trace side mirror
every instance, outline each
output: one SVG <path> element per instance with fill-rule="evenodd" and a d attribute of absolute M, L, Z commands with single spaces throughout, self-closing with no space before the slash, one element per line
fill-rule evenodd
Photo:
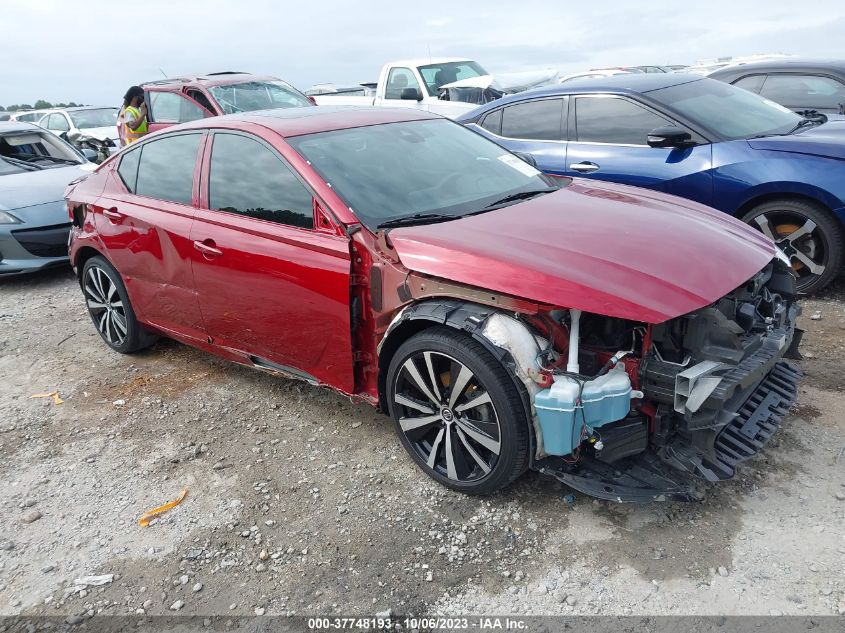
<path fill-rule="evenodd" d="M 90 162 L 96 162 L 98 158 L 98 153 L 94 150 L 90 148 L 84 148 L 80 151 L 86 159 Z"/>
<path fill-rule="evenodd" d="M 521 152 L 514 152 L 514 154 L 527 163 L 533 167 L 537 169 L 537 164 L 536 160 L 533 155 Z"/>
<path fill-rule="evenodd" d="M 420 90 L 416 88 L 405 88 L 401 91 L 400 98 L 402 100 L 407 100 L 422 101 L 423 97 Z"/>
<path fill-rule="evenodd" d="M 655 129 L 648 133 L 647 138 L 647 142 L 650 147 L 659 148 L 674 148 L 692 145 L 692 138 L 690 133 L 680 128 L 673 126 L 664 126 Z"/>

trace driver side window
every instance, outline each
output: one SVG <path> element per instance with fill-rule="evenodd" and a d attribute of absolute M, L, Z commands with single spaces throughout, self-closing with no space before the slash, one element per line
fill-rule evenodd
<path fill-rule="evenodd" d="M 182 123 L 201 119 L 207 116 L 206 112 L 199 106 L 178 94 L 170 92 L 150 91 L 150 120 L 158 123 Z"/>
<path fill-rule="evenodd" d="M 576 141 L 625 145 L 647 145 L 648 132 L 656 128 L 672 124 L 672 122 L 633 102 L 621 98 L 599 96 L 601 97 L 580 97 L 576 99 Z"/>
<path fill-rule="evenodd" d="M 401 99 L 402 91 L 408 88 L 414 88 L 422 95 L 419 84 L 413 72 L 408 68 L 401 68 L 397 67 L 390 70 L 385 91 L 385 99 Z"/>
<path fill-rule="evenodd" d="M 47 129 L 52 131 L 63 132 L 69 131 L 70 127 L 66 119 L 62 114 L 55 113 L 51 114 L 47 122 Z"/>

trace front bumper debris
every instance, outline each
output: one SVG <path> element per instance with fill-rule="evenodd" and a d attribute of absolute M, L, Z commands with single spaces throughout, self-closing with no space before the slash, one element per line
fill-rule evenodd
<path fill-rule="evenodd" d="M 609 464 L 584 455 L 575 467 L 564 465 L 559 461 L 547 460 L 542 464 L 538 464 L 540 472 L 551 475 L 568 486 L 591 496 L 611 501 L 641 503 L 656 501 L 698 501 L 703 497 L 702 479 L 713 481 L 734 477 L 738 465 L 760 452 L 779 427 L 796 397 L 797 385 L 804 373 L 790 361 L 779 360 L 772 369 L 744 400 L 735 417 L 720 430 L 714 442 L 715 459 L 703 457 L 698 449 L 689 444 L 677 441 L 663 447 L 658 456 L 647 452 Z M 689 467 L 695 463 L 694 471 Z"/>

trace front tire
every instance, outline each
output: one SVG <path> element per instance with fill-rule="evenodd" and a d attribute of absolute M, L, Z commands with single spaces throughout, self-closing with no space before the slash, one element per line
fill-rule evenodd
<path fill-rule="evenodd" d="M 410 338 L 399 347 L 391 361 L 386 379 L 388 408 L 401 442 L 418 466 L 431 477 L 447 487 L 469 494 L 490 494 L 509 484 L 526 470 L 529 456 L 528 423 L 520 394 L 504 366 L 477 341 L 450 328 L 437 326 L 427 329 Z"/>
<path fill-rule="evenodd" d="M 113 349 L 121 353 L 129 354 L 145 348 L 155 342 L 156 337 L 143 329 L 137 320 L 125 287 L 117 270 L 102 256 L 95 256 L 86 261 L 81 274 L 82 288 L 89 314 L 103 341 Z"/>
<path fill-rule="evenodd" d="M 843 255 L 843 241 L 842 228 L 834 217 L 824 209 L 810 202 L 784 199 L 766 202 L 757 206 L 743 216 L 743 220 L 772 239 L 790 260 L 796 277 L 796 288 L 799 292 L 808 294 L 826 287 L 839 274 Z"/>

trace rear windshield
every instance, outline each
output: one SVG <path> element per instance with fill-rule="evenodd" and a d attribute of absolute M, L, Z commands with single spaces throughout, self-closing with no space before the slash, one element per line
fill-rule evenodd
<path fill-rule="evenodd" d="M 225 114 L 258 110 L 309 106 L 313 105 L 308 99 L 293 87 L 281 81 L 253 81 L 210 87 L 209 90 Z"/>
<path fill-rule="evenodd" d="M 100 108 L 75 111 L 69 111 L 68 113 L 76 128 L 81 129 L 108 127 L 116 125 L 118 110 L 117 108 Z"/>
<path fill-rule="evenodd" d="M 742 139 L 773 134 L 784 134 L 795 128 L 802 118 L 788 109 L 741 88 L 712 79 L 703 79 L 647 92 L 649 97 L 667 106 L 693 122 L 702 126 L 728 140 Z"/>

